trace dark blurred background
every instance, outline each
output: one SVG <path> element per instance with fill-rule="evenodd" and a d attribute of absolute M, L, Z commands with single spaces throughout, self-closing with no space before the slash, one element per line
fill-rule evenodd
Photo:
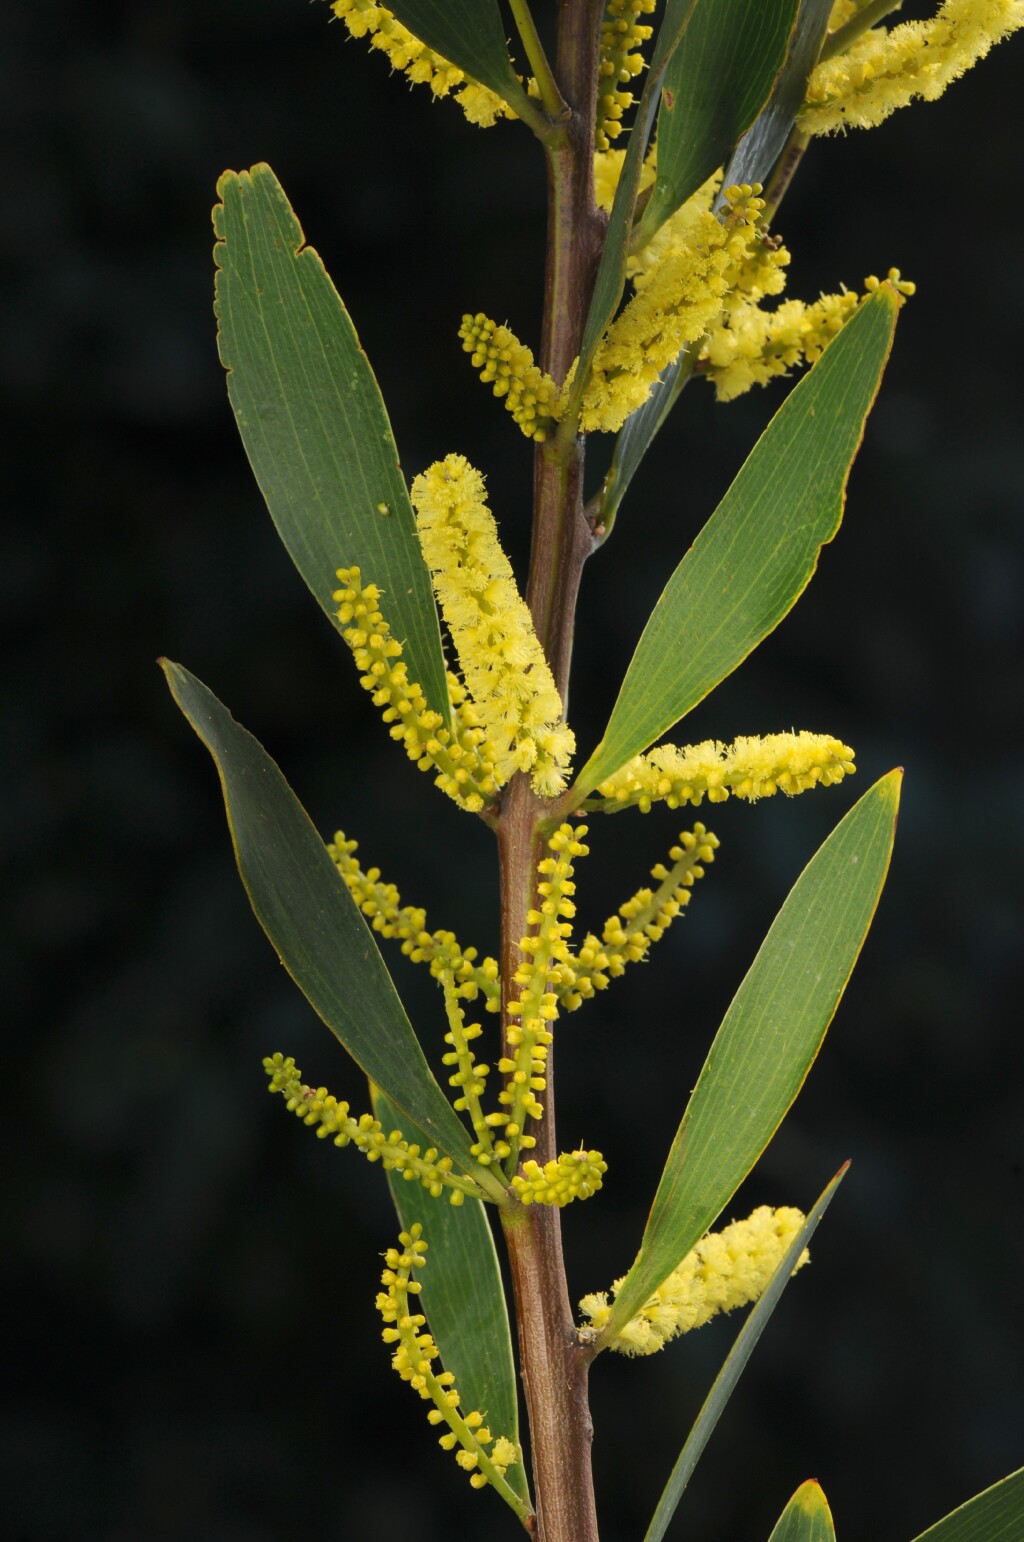
<path fill-rule="evenodd" d="M 11 1005 L 6 1343 L 16 1365 L 3 1418 L 5 1536 L 16 1542 L 282 1542 L 288 1538 L 517 1536 L 515 1521 L 437 1451 L 417 1402 L 389 1371 L 372 1297 L 394 1225 L 379 1171 L 312 1138 L 265 1095 L 260 1056 L 280 1047 L 314 1080 L 361 1104 L 359 1077 L 276 963 L 235 876 L 213 767 L 170 701 L 153 660 L 164 652 L 193 668 L 268 746 L 325 834 L 342 825 L 436 924 L 494 950 L 492 843 L 392 750 L 339 644 L 279 546 L 240 449 L 215 352 L 208 212 L 220 170 L 269 160 L 346 300 L 380 378 L 408 475 L 452 449 L 481 466 L 518 571 L 526 561 L 530 451 L 459 352 L 461 311 L 482 308 L 536 344 L 544 189 L 540 154 L 517 124 L 480 132 L 345 37 L 322 3 L 56 0 L 7 11 L 0 106 L 5 125 L 0 355 L 10 490 L 0 589 L 10 654 L 4 674 L 5 976 Z M 855 1164 L 816 1241 L 814 1267 L 790 1289 L 696 1475 L 675 1529 L 710 1542 L 764 1538 L 799 1481 L 819 1477 L 847 1542 L 902 1542 L 1022 1461 L 1022 1059 L 1020 1044 L 1024 295 L 1017 125 L 1024 52 L 1018 37 L 934 104 L 899 114 L 880 130 L 814 146 L 777 223 L 794 252 L 789 292 L 807 297 L 896 264 L 918 282 L 851 485 L 847 521 L 794 615 L 676 736 L 692 739 L 804 726 L 838 733 L 858 748 L 859 777 L 834 792 L 701 811 L 723 841 L 718 862 L 652 961 L 563 1025 L 559 1063 L 562 1142 L 600 1145 L 611 1165 L 604 1195 L 564 1216 L 573 1295 L 606 1285 L 633 1257 L 647 1200 L 709 1039 L 778 904 L 824 834 L 874 778 L 899 762 L 907 771 L 896 858 L 877 924 L 819 1063 L 785 1128 L 728 1213 L 764 1202 L 809 1205 L 846 1156 Z M 783 386 L 720 409 L 695 386 L 658 442 L 609 543 L 584 576 L 572 717 L 582 746 L 593 744 L 650 604 L 784 393 Z M 727 1320 L 643 1363 L 601 1361 L 593 1378 L 597 1463 L 606 1542 L 635 1542 L 736 1326 Z M 605 821 L 579 882 L 580 921 L 595 926 L 644 880 L 684 822 L 666 810 Z M 411 1014 L 433 1045 L 443 1032 L 436 990 L 400 958 L 395 973 Z"/>

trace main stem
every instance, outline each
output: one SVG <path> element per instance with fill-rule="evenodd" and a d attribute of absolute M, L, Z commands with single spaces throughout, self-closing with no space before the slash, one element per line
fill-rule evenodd
<path fill-rule="evenodd" d="M 538 1542 L 599 1542 L 591 1462 L 592 1427 L 587 1394 L 588 1353 L 579 1346 L 565 1277 L 559 1210 L 552 1206 L 513 1206 L 502 1212 L 516 1306 L 522 1378 L 529 1420 Z M 592 182 L 599 32 L 604 0 L 560 0 L 555 75 L 570 114 L 556 126 L 546 144 L 549 202 L 542 368 L 561 382 L 579 351 L 600 251 L 603 221 L 594 205 Z M 584 444 L 580 438 L 567 447 L 554 439 L 538 447 L 535 464 L 534 518 L 527 600 L 564 703 L 567 699 L 575 605 L 583 566 L 595 544 L 583 511 Z M 501 897 L 501 974 L 506 998 L 523 957 L 519 945 L 527 929 L 526 914 L 534 902 L 537 865 L 542 853 L 542 805 L 523 774 L 510 783 L 498 825 Z M 532 1154 L 542 1164 L 556 1154 L 553 1045 L 549 1052 L 544 1117 L 531 1129 L 538 1143 Z"/>

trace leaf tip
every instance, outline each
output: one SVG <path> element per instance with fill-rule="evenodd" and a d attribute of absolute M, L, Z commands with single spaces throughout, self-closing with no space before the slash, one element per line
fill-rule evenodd
<path fill-rule="evenodd" d="M 795 1493 L 791 1502 L 794 1506 L 810 1517 L 829 1514 L 829 1508 L 823 1491 L 816 1479 L 809 1479 L 804 1482 Z"/>

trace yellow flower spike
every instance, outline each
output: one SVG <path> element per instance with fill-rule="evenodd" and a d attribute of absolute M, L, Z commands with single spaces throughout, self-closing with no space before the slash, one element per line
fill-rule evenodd
<path fill-rule="evenodd" d="M 610 1342 L 609 1348 L 627 1355 L 645 1355 L 658 1351 L 675 1336 L 699 1327 L 719 1312 L 728 1312 L 758 1300 L 806 1218 L 796 1208 L 761 1206 L 748 1217 L 702 1239 L 644 1305 Z M 610 1293 L 602 1292 L 584 1296 L 579 1305 L 589 1321 L 587 1332 L 595 1334 L 603 1330 L 611 1311 Z M 793 1274 L 810 1260 L 806 1248 L 797 1262 Z M 622 1278 L 611 1287 L 611 1300 L 622 1284 Z"/>
<path fill-rule="evenodd" d="M 609 813 L 632 805 L 647 813 L 654 802 L 664 800 L 671 809 L 688 804 L 699 805 L 706 796 L 710 802 L 724 802 L 730 795 L 753 801 L 780 791 L 791 797 L 818 785 L 831 786 L 855 771 L 853 749 L 833 737 L 802 731 L 755 737 L 740 737 L 728 746 L 714 740 L 680 748 L 666 744 L 633 759 L 597 787 L 603 802 L 587 801 L 587 807 L 599 807 Z"/>
<path fill-rule="evenodd" d="M 386 1135 L 380 1123 L 368 1113 L 352 1118 L 347 1103 L 336 1099 L 323 1088 L 313 1088 L 303 1083 L 293 1058 L 278 1053 L 264 1058 L 263 1065 L 269 1080 L 269 1090 L 284 1096 L 288 1108 L 307 1125 L 316 1127 L 318 1138 L 331 1138 L 338 1147 L 354 1144 L 372 1162 L 380 1160 L 384 1169 L 399 1172 L 405 1179 L 418 1182 L 436 1199 L 447 1189 L 452 1205 L 461 1205 L 466 1194 L 484 1198 L 482 1188 L 471 1179 L 452 1172 L 451 1158 L 439 1156 L 434 1147 L 423 1150 L 416 1144 L 405 1141 L 397 1130 Z"/>
<path fill-rule="evenodd" d="M 759 185 L 731 187 L 725 191 L 728 214 L 722 222 L 698 202 L 686 210 L 684 221 L 667 222 L 672 229 L 659 240 L 657 236 L 638 258 L 633 277 L 635 295 L 613 321 L 598 344 L 579 420 L 583 431 L 615 432 L 647 398 L 663 371 L 687 346 L 698 342 L 721 312 L 740 268 L 748 261 L 750 247 L 759 240 L 758 223 L 764 207 Z"/>
<path fill-rule="evenodd" d="M 535 364 L 532 351 L 518 340 L 510 329 L 491 320 L 482 313 L 463 315 L 459 334 L 465 352 L 470 353 L 472 366 L 480 371 L 482 383 L 493 384 L 493 395 L 504 398 L 506 408 L 525 436 L 538 442 L 546 439 L 562 411 L 559 390 L 554 381 Z"/>
<path fill-rule="evenodd" d="M 637 17 L 655 12 L 657 0 L 607 0 L 601 31 L 600 48 L 598 113 L 596 145 L 599 152 L 608 150 L 610 142 L 622 132 L 622 115 L 633 103 L 632 92 L 621 89 L 640 74 L 647 64 L 639 50 L 653 33 L 653 27 L 638 22 Z"/>
<path fill-rule="evenodd" d="M 385 1289 L 377 1294 L 376 1304 L 385 1324 L 382 1334 L 383 1342 L 396 1346 L 392 1355 L 392 1367 L 424 1400 L 433 1404 L 426 1417 L 432 1425 L 446 1424 L 449 1430 L 438 1439 L 444 1450 L 456 1450 L 456 1462 L 469 1473 L 472 1487 L 493 1486 L 525 1524 L 530 1515 L 529 1508 L 504 1479 L 508 1467 L 522 1461 L 520 1449 L 505 1436 L 494 1437 L 478 1411 L 459 1413 L 460 1400 L 452 1372 L 434 1372 L 433 1365 L 441 1356 L 422 1314 L 409 1311 L 408 1295 L 418 1293 L 422 1286 L 411 1275 L 425 1267 L 427 1247 L 420 1222 L 399 1234 L 399 1247 L 387 1249 L 381 1282 Z"/>
<path fill-rule="evenodd" d="M 454 641 L 468 691 L 485 736 L 488 765 L 498 786 L 504 785 L 518 769 L 529 771 L 535 792 L 552 797 L 562 790 L 576 741 L 563 719 L 561 701 L 527 608 L 518 591 L 511 566 L 500 545 L 493 515 L 486 505 L 483 478 L 462 456 L 451 454 L 415 478 L 411 491 L 421 543 L 439 604 Z"/>
<path fill-rule="evenodd" d="M 811 135 L 840 132 L 849 127 L 873 127 L 885 120 L 891 113 L 917 99 L 935 101 L 955 79 L 988 54 L 990 48 L 1024 25 L 1024 0 L 946 0 L 930 20 L 904 22 L 891 28 L 877 27 L 862 33 L 847 50 L 817 65 L 809 78 L 805 102 L 797 120 L 800 130 Z"/>
<path fill-rule="evenodd" d="M 604 923 L 601 941 L 591 932 L 585 936 L 578 950 L 557 967 L 556 990 L 560 1008 L 570 1012 L 624 973 L 627 963 L 644 960 L 652 943 L 660 939 L 690 902 L 692 887 L 704 874 L 706 865 L 713 862 L 719 839 L 700 822 L 690 831 L 680 832 L 679 843 L 669 850 L 670 869 L 659 863 L 650 871 L 658 888 L 641 888 Z"/>
<path fill-rule="evenodd" d="M 523 1163 L 521 1170 L 511 1179 L 511 1188 L 522 1204 L 556 1205 L 560 1208 L 577 1198 L 586 1199 L 601 1188 L 607 1165 L 600 1152 L 580 1150 L 561 1154 L 541 1167 L 536 1161 L 531 1159 Z"/>
<path fill-rule="evenodd" d="M 468 76 L 457 66 L 429 48 L 404 27 L 389 9 L 370 0 L 331 0 L 331 9 L 355 38 L 368 37 L 371 45 L 385 53 L 394 68 L 404 72 L 412 83 L 428 85 L 437 98 L 453 93 L 469 121 L 483 127 L 490 127 L 500 118 L 516 118 L 516 113 L 502 98 L 485 86 Z"/>
<path fill-rule="evenodd" d="M 718 401 L 730 401 L 755 385 L 762 385 L 804 363 L 812 364 L 858 308 L 864 296 L 845 290 L 837 294 L 823 295 L 813 304 L 791 298 L 769 312 L 761 308 L 756 295 L 737 291 L 729 301 L 718 321 L 708 330 L 699 354 L 698 371 L 713 381 Z M 916 286 L 902 278 L 898 269 L 890 268 L 886 280 L 904 297 L 914 294 Z M 864 281 L 864 295 L 875 292 L 881 281 L 872 275 Z"/>
<path fill-rule="evenodd" d="M 552 1036 L 548 1025 L 558 1016 L 558 998 L 552 984 L 569 957 L 568 940 L 572 930 L 570 920 L 575 911 L 571 897 L 576 888 L 572 880 L 575 859 L 588 854 L 589 848 L 582 843 L 588 827 L 563 824 L 548 838 L 549 855 L 538 864 L 540 908 L 528 911 L 527 922 L 534 930 L 520 941 L 525 958 L 514 979 L 520 990 L 518 998 L 508 1004 L 512 1019 L 505 1032 L 510 1054 L 498 1061 L 498 1070 L 508 1079 L 497 1101 L 506 1109 L 504 1134 L 508 1144 L 506 1170 L 514 1173 L 520 1150 L 532 1148 L 536 1138 L 524 1133 L 527 1118 L 540 1119 L 544 1111 L 537 1095 L 546 1091 L 546 1058 Z"/>
<path fill-rule="evenodd" d="M 453 933 L 445 930 L 427 931 L 425 909 L 401 904 L 399 892 L 393 884 L 383 882 L 378 869 L 363 870 L 355 854 L 359 844 L 338 830 L 326 847 L 351 895 L 376 932 L 386 938 L 399 938 L 402 952 L 414 962 L 428 964 L 432 976 L 440 981 L 446 970 L 452 976 L 456 996 L 467 1001 L 474 1001 L 481 995 L 486 1011 L 500 1011 L 500 981 L 497 961 L 486 956 L 479 963 L 477 948 L 462 949 Z"/>
<path fill-rule="evenodd" d="M 341 586 L 333 595 L 344 630 L 342 634 L 361 672 L 360 682 L 382 714 L 392 738 L 401 741 L 409 758 L 423 771 L 435 771 L 435 784 L 468 812 L 481 812 L 493 799 L 498 789 L 485 756 L 479 754 L 477 733 L 456 710 L 452 732 L 445 728 L 442 716 L 429 707 L 420 685 L 409 681 L 400 643 L 394 639 L 379 607 L 380 593 L 375 584 L 362 585 L 360 569 L 354 566 L 336 571 Z"/>
<path fill-rule="evenodd" d="M 458 1001 L 454 978 L 451 970 L 442 970 L 441 978 L 449 1027 L 444 1039 L 451 1049 L 442 1056 L 442 1064 L 453 1068 L 448 1078 L 449 1084 L 460 1091 L 453 1104 L 456 1111 L 468 1113 L 476 1139 L 471 1149 L 478 1163 L 488 1167 L 494 1159 L 494 1145 L 491 1131 L 480 1104 L 490 1070 L 489 1065 L 477 1063 L 470 1042 L 483 1032 L 479 1024 L 466 1024 Z"/>

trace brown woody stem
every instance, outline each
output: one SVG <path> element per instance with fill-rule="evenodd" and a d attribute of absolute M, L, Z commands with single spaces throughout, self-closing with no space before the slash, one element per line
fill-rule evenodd
<path fill-rule="evenodd" d="M 529 1420 L 538 1542 L 598 1542 L 591 1462 L 592 1427 L 588 1403 L 587 1376 L 590 1354 L 578 1344 L 564 1270 L 559 1209 L 552 1206 L 503 1206 L 502 1221 L 509 1254 L 519 1338 L 521 1372 Z M 549 209 L 542 366 L 554 379 L 563 380 L 579 350 L 600 252 L 603 221 L 594 204 L 592 178 L 601 0 L 560 0 L 555 74 L 559 89 L 570 110 L 546 139 Z M 566 704 L 576 600 L 583 566 L 595 543 L 582 509 L 584 441 L 552 439 L 537 448 L 534 485 L 534 517 L 527 597 L 538 633 Z M 503 1022 L 507 1022 L 507 999 L 522 958 L 519 944 L 527 929 L 526 914 L 534 903 L 537 865 L 542 853 L 541 821 L 547 811 L 522 774 L 509 785 L 498 823 L 501 895 Z M 556 1153 L 553 1054 L 549 1052 L 544 1118 L 532 1127 L 537 1143 L 533 1154 L 542 1164 Z"/>

